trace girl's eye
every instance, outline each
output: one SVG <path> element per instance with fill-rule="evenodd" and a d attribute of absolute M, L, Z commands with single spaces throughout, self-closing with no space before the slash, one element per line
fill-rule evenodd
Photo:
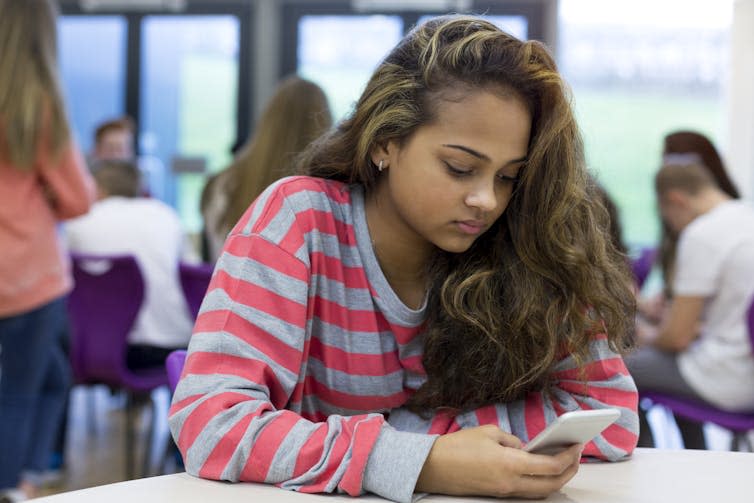
<path fill-rule="evenodd" d="M 508 176 L 509 175 L 500 174 L 502 175 L 498 175 L 498 179 L 503 182 L 508 183 L 515 183 L 519 180 L 518 176 L 514 177 Z"/>
<path fill-rule="evenodd" d="M 459 177 L 467 175 L 471 173 L 471 170 L 456 167 L 448 162 L 447 161 L 443 161 L 447 169 L 453 176 L 457 176 Z"/>

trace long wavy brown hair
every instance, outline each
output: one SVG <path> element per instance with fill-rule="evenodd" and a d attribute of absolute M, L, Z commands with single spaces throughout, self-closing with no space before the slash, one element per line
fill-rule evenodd
<path fill-rule="evenodd" d="M 257 124 L 255 133 L 242 148 L 229 168 L 231 180 L 229 184 L 231 190 L 228 204 L 221 220 L 221 226 L 228 231 L 233 227 L 250 204 L 266 187 L 279 178 L 293 173 L 297 156 L 303 151 L 308 144 L 332 126 L 332 116 L 327 98 L 322 88 L 313 82 L 296 76 L 289 76 L 281 82 L 273 96 L 268 103 Z"/>
<path fill-rule="evenodd" d="M 681 163 L 688 165 L 702 165 L 710 174 L 719 188 L 732 198 L 736 199 L 740 198 L 740 193 L 731 179 L 725 167 L 721 157 L 711 140 L 701 133 L 694 131 L 680 130 L 669 133 L 664 137 L 663 158 L 663 164 L 670 164 L 677 165 Z M 661 222 L 661 232 L 658 259 L 664 283 L 664 292 L 667 297 L 673 297 L 672 286 L 678 236 L 665 222 Z"/>
<path fill-rule="evenodd" d="M 529 391 L 545 389 L 554 364 L 570 352 L 580 366 L 590 360 L 590 344 L 596 332 L 606 332 L 613 351 L 628 350 L 635 306 L 626 262 L 609 239 L 610 218 L 586 172 L 581 136 L 573 116 L 567 90 L 545 45 L 535 41 L 522 42 L 482 19 L 471 16 L 437 17 L 413 29 L 377 68 L 350 116 L 331 133 L 314 144 L 300 160 L 307 174 L 362 184 L 370 191 L 378 173 L 370 158 L 371 150 L 392 140 L 405 141 L 417 128 L 432 121 L 445 96 L 459 89 L 510 89 L 523 98 L 533 115 L 527 161 L 504 215 L 464 253 L 454 254 L 438 250 L 428 267 L 430 286 L 423 358 L 428 380 L 406 404 L 415 411 L 442 408 L 458 410 L 521 398 Z"/>
<path fill-rule="evenodd" d="M 56 156 L 71 136 L 59 81 L 57 62 L 56 18 L 58 8 L 49 0 L 0 0 L 0 155 L 19 170 L 31 170 L 37 155 L 40 141 L 45 140 L 44 148 Z"/>

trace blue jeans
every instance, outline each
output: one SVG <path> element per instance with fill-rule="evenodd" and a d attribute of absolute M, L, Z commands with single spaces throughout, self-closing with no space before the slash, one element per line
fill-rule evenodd
<path fill-rule="evenodd" d="M 65 333 L 67 323 L 67 314 L 64 297 L 26 313 L 6 318 L 0 318 L 0 489 L 14 487 L 18 484 L 23 471 L 41 471 L 47 469 L 51 449 L 61 420 L 71 379 L 70 365 L 57 339 Z"/>

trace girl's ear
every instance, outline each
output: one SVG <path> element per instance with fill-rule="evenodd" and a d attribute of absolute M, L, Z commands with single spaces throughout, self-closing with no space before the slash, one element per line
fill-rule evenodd
<path fill-rule="evenodd" d="M 397 155 L 397 144 L 393 141 L 389 141 L 383 144 L 374 146 L 370 154 L 371 160 L 374 166 L 378 166 L 382 160 L 383 164 L 384 169 L 389 166 L 392 160 L 391 155 Z"/>
<path fill-rule="evenodd" d="M 370 157 L 372 162 L 374 166 L 378 166 L 382 160 L 383 165 L 387 163 L 388 153 L 388 149 L 386 145 L 377 145 L 371 150 Z"/>

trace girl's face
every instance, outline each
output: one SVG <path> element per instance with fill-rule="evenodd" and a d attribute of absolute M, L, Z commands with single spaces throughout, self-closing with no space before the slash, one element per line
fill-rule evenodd
<path fill-rule="evenodd" d="M 372 153 L 372 160 L 377 166 L 381 159 L 386 167 L 382 172 L 374 194 L 379 205 L 380 219 L 385 219 L 394 235 L 389 239 L 400 239 L 405 243 L 414 242 L 416 246 L 427 249 L 432 245 L 450 252 L 459 253 L 464 251 L 501 216 L 510 201 L 515 179 L 526 160 L 531 126 L 531 116 L 524 102 L 513 93 L 504 94 L 481 90 L 466 95 L 459 101 L 439 101 L 435 121 L 419 128 L 401 145 L 394 141 Z"/>

